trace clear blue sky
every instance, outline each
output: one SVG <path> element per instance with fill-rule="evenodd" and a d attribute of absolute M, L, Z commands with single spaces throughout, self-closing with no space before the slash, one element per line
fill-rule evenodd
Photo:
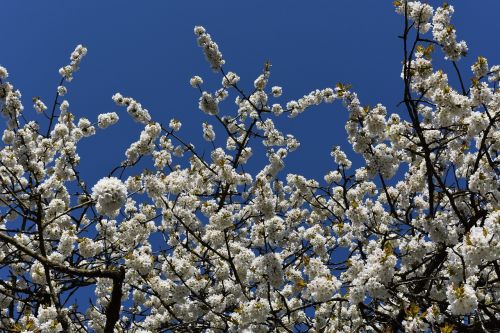
<path fill-rule="evenodd" d="M 139 100 L 151 113 L 156 121 L 167 123 L 173 116 L 184 123 L 181 135 L 195 143 L 201 143 L 201 122 L 208 119 L 197 107 L 198 92 L 189 86 L 189 78 L 196 73 L 206 81 L 205 89 L 216 90 L 221 77 L 212 73 L 195 41 L 193 25 L 204 25 L 218 43 L 226 61 L 225 69 L 238 72 L 247 91 L 267 60 L 273 62 L 271 85 L 281 85 L 284 89 L 283 101 L 299 98 L 313 89 L 333 86 L 339 81 L 351 83 L 365 105 L 381 102 L 393 113 L 401 97 L 402 86 L 400 78 L 401 42 L 396 36 L 402 31 L 402 17 L 394 13 L 392 1 L 295 1 L 271 1 L 267 0 L 237 1 L 135 1 L 102 0 L 72 1 L 63 0 L 41 1 L 1 1 L 2 23 L 0 64 L 8 68 L 13 83 L 23 94 L 27 118 L 36 117 L 31 101 L 32 96 L 40 96 L 50 106 L 59 77 L 57 69 L 68 62 L 68 56 L 77 44 L 83 43 L 89 51 L 73 81 L 68 84 L 70 108 L 77 116 L 84 116 L 94 121 L 99 113 L 117 111 L 121 117 L 119 124 L 82 142 L 80 154 L 82 158 L 81 172 L 90 185 L 124 159 L 123 151 L 138 137 L 141 127 L 131 121 L 125 111 L 114 105 L 110 97 L 117 91 Z M 288 158 L 288 172 L 304 173 L 308 177 L 321 178 L 327 170 L 333 167 L 329 153 L 332 145 L 346 145 L 344 123 L 348 115 L 340 102 L 309 110 L 295 119 L 284 118 L 279 122 L 287 132 L 294 134 L 300 139 L 302 147 Z M 479 54 L 486 56 L 491 64 L 500 63 L 500 45 L 498 41 L 500 0 L 450 1 L 456 10 L 454 21 L 460 39 L 466 39 L 470 48 L 470 55 L 460 63 L 466 78 L 470 77 L 469 66 Z M 233 108 L 232 98 L 223 109 Z M 442 3 L 431 1 L 434 7 Z M 451 69 L 442 63 L 444 70 Z"/>

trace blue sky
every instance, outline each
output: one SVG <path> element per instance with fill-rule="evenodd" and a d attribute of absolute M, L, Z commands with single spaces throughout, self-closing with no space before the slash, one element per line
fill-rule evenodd
<path fill-rule="evenodd" d="M 220 76 L 212 73 L 195 41 L 193 25 L 203 25 L 218 43 L 226 61 L 225 69 L 237 72 L 242 78 L 242 86 L 249 92 L 253 80 L 259 75 L 266 59 L 272 62 L 271 85 L 283 85 L 284 93 L 281 102 L 299 98 L 315 88 L 333 87 L 338 81 L 351 83 L 363 103 L 371 105 L 381 102 L 392 112 L 405 111 L 395 108 L 401 97 L 402 83 L 399 77 L 402 51 L 401 40 L 396 37 L 402 30 L 402 17 L 394 13 L 392 1 L 267 1 L 263 0 L 245 1 L 69 1 L 63 0 L 41 1 L 2 1 L 3 32 L 0 36 L 1 47 L 0 64 L 8 68 L 13 83 L 23 94 L 26 117 L 40 121 L 31 106 L 31 98 L 38 95 L 50 106 L 59 78 L 58 68 L 68 63 L 69 54 L 80 42 L 90 50 L 73 82 L 68 84 L 70 108 L 76 115 L 95 120 L 99 113 L 117 111 L 121 117 L 119 124 L 82 142 L 80 153 L 82 158 L 81 172 L 90 185 L 123 160 L 123 152 L 138 136 L 141 128 L 127 116 L 124 110 L 114 105 L 110 97 L 118 91 L 139 101 L 150 111 L 155 120 L 166 124 L 173 116 L 183 122 L 181 137 L 201 145 L 201 122 L 209 119 L 197 108 L 198 92 L 189 86 L 189 78 L 195 74 L 202 76 L 206 82 L 203 88 L 212 91 L 219 87 Z M 295 119 L 281 118 L 278 122 L 283 130 L 298 137 L 303 145 L 287 159 L 287 171 L 320 179 L 333 165 L 329 153 L 333 145 L 347 146 L 344 123 L 348 114 L 339 102 L 310 109 Z M 491 65 L 499 63 L 500 47 L 498 41 L 500 2 L 493 0 L 478 1 L 450 1 L 456 10 L 453 22 L 457 28 L 459 38 L 467 40 L 471 53 L 460 65 L 466 78 L 470 77 L 468 69 L 478 55 L 487 56 Z M 224 110 L 234 110 L 232 98 L 225 103 Z M 451 70 L 449 64 L 438 62 L 447 71 Z M 436 6 L 442 3 L 430 1 Z"/>

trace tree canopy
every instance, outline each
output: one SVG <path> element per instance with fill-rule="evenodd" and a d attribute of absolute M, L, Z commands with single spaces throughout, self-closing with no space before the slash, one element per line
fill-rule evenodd
<path fill-rule="evenodd" d="M 394 1 L 395 10 L 402 17 L 402 57 L 400 102 L 406 112 L 390 113 L 383 104 L 365 105 L 347 82 L 316 90 L 295 100 L 281 101 L 283 87 L 271 85 L 271 64 L 266 61 L 250 92 L 242 88 L 238 74 L 226 69 L 223 54 L 210 34 L 201 25 L 194 28 L 195 38 L 221 85 L 209 88 L 200 76 L 191 77 L 190 85 L 199 92 L 198 106 L 208 119 L 200 126 L 209 151 L 195 147 L 182 133 L 182 121 L 155 119 L 139 101 L 116 92 L 113 101 L 144 128 L 125 153 L 125 160 L 113 170 L 99 170 L 103 177 L 94 184 L 87 184 L 79 172 L 78 144 L 110 126 L 120 126 L 118 112 L 102 113 L 94 121 L 73 113 L 65 95 L 88 49 L 79 44 L 60 71 L 61 79 L 52 104 L 34 97 L 33 109 L 47 120 L 43 124 L 30 119 L 6 69 L 0 66 L 0 106 L 6 123 L 0 157 L 0 329 L 5 332 L 397 332 L 496 332 L 500 326 L 500 197 L 499 167 L 500 65 L 490 66 L 486 57 L 478 57 L 466 77 L 459 61 L 469 51 L 465 41 L 460 41 L 451 20 L 455 8 L 447 3 L 435 8 L 423 1 Z M 345 127 L 349 143 L 364 163 L 358 168 L 338 145 L 331 148 L 332 168 L 321 180 L 287 172 L 285 159 L 301 145 L 297 138 L 278 129 L 276 117 L 296 117 L 321 103 L 342 103 L 349 113 Z M 259 153 L 265 153 L 266 165 L 255 172 L 248 166 Z M 435 70 L 432 61 L 443 56 L 451 65 L 452 71 Z M 80 300 L 82 290 L 92 296 Z"/>

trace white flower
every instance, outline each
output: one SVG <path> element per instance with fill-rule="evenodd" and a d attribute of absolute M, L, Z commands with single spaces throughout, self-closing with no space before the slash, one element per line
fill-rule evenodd
<path fill-rule="evenodd" d="M 70 64 L 60 68 L 59 70 L 59 74 L 64 77 L 65 81 L 71 81 L 73 78 L 73 73 L 77 71 L 79 67 L 78 67 L 80 63 L 83 58 L 87 53 L 87 48 L 86 48 L 82 45 L 77 45 L 76 49 L 71 53 L 70 60 Z"/>
<path fill-rule="evenodd" d="M 208 141 L 213 141 L 215 138 L 215 133 L 213 129 L 213 126 L 207 123 L 203 123 L 202 125 L 203 131 L 203 138 Z"/>
<path fill-rule="evenodd" d="M 92 199 L 97 202 L 96 207 L 97 210 L 100 214 L 107 215 L 110 217 L 115 217 L 118 213 L 120 208 L 125 204 L 127 197 L 127 189 L 121 180 L 115 177 L 106 177 L 101 179 L 96 183 L 92 189 Z"/>
<path fill-rule="evenodd" d="M 471 66 L 471 70 L 472 70 L 475 76 L 475 77 L 479 78 L 486 75 L 488 72 L 488 64 L 487 59 L 481 56 L 480 55 L 477 59 L 477 61 Z"/>
<path fill-rule="evenodd" d="M 330 155 L 333 156 L 336 164 L 343 166 L 347 169 L 348 169 L 352 166 L 352 162 L 348 159 L 346 154 L 339 148 L 341 147 L 335 146 L 337 147 L 333 147 L 333 148 Z"/>
<path fill-rule="evenodd" d="M 204 27 L 202 26 L 195 26 L 194 29 L 194 33 L 199 36 L 205 33 L 206 31 Z"/>
<path fill-rule="evenodd" d="M 65 124 L 59 123 L 57 124 L 56 124 L 52 133 L 52 137 L 56 139 L 58 139 L 63 138 L 69 134 L 69 132 L 68 128 Z"/>
<path fill-rule="evenodd" d="M 268 302 L 264 299 L 257 300 L 252 300 L 244 304 L 244 308 L 241 315 L 242 317 L 242 322 L 244 325 L 250 323 L 264 323 L 268 314 L 270 310 Z"/>
<path fill-rule="evenodd" d="M 284 281 L 284 273 L 281 262 L 281 257 L 279 254 L 271 253 L 266 254 L 258 256 L 253 260 L 252 267 L 252 271 L 255 275 L 255 279 L 265 279 L 269 281 L 270 285 L 276 288 L 280 288 Z"/>
<path fill-rule="evenodd" d="M 232 72 L 228 72 L 223 78 L 222 81 L 222 85 L 226 88 L 236 84 L 239 82 L 240 78 L 236 73 Z"/>
<path fill-rule="evenodd" d="M 364 168 L 361 168 L 357 169 L 355 173 L 355 177 L 357 181 L 362 181 L 367 179 L 368 178 L 368 174 L 366 168 L 362 167 Z"/>
<path fill-rule="evenodd" d="M 110 112 L 110 113 L 99 114 L 98 117 L 98 126 L 103 129 L 115 124 L 116 123 L 117 123 L 119 119 L 118 115 L 114 112 Z"/>
<path fill-rule="evenodd" d="M 30 274 L 32 279 L 34 283 L 43 285 L 46 284 L 46 279 L 45 270 L 42 263 L 38 261 L 35 261 L 33 265 L 31 266 L 30 270 Z"/>
<path fill-rule="evenodd" d="M 75 240 L 76 242 L 76 238 L 73 233 L 74 232 L 68 231 L 64 231 L 61 237 L 58 247 L 58 251 L 65 257 L 69 256 L 73 250 L 74 244 Z"/>
<path fill-rule="evenodd" d="M 78 123 L 78 127 L 82 132 L 85 137 L 91 136 L 95 134 L 95 128 L 87 118 L 80 118 L 79 122 Z"/>
<path fill-rule="evenodd" d="M 223 60 L 221 52 L 220 52 L 217 44 L 212 40 L 210 35 L 206 33 L 206 30 L 200 26 L 196 26 L 194 29 L 195 34 L 198 36 L 197 41 L 199 46 L 202 47 L 206 58 L 209 63 L 214 71 L 218 71 L 226 61 Z"/>
<path fill-rule="evenodd" d="M 210 223 L 215 229 L 219 229 L 222 230 L 229 227 L 233 225 L 234 218 L 233 214 L 229 211 L 223 208 L 218 212 L 214 214 L 210 217 Z"/>
<path fill-rule="evenodd" d="M 272 93 L 274 97 L 280 97 L 282 94 L 282 87 L 277 86 L 273 86 L 272 89 Z"/>
<path fill-rule="evenodd" d="M 279 104 L 273 104 L 271 109 L 274 114 L 274 115 L 278 116 L 282 114 L 283 113 L 283 109 L 281 105 Z"/>
<path fill-rule="evenodd" d="M 456 31 L 451 23 L 451 15 L 453 14 L 454 10 L 453 6 L 446 4 L 436 10 L 436 12 L 432 19 L 433 29 L 432 33 L 435 40 L 442 45 L 442 49 L 446 56 L 445 58 L 455 61 L 459 60 L 463 56 L 467 54 L 468 48 L 465 41 L 457 42 L 456 39 Z"/>
<path fill-rule="evenodd" d="M 115 93 L 112 97 L 113 101 L 118 105 L 123 106 L 127 106 L 127 112 L 132 116 L 134 120 L 143 124 L 146 124 L 151 121 L 151 117 L 147 109 L 143 108 L 141 104 L 136 101 L 132 98 L 123 96 L 119 93 Z"/>
<path fill-rule="evenodd" d="M 83 237 L 83 238 L 78 239 L 79 253 L 82 257 L 87 258 L 93 257 L 96 253 L 98 249 L 97 244 L 91 239 Z"/>
<path fill-rule="evenodd" d="M 3 133 L 2 139 L 5 144 L 8 145 L 12 144 L 15 137 L 15 132 L 11 130 L 7 129 L 5 129 Z"/>
<path fill-rule="evenodd" d="M 250 96 L 250 102 L 258 109 L 262 109 L 266 106 L 268 97 L 266 93 L 264 91 L 258 90 Z M 254 111 L 252 113 L 254 114 L 253 117 L 256 118 L 258 117 L 258 113 Z M 249 115 L 252 116 L 252 114 Z"/>
<path fill-rule="evenodd" d="M 475 292 L 473 288 L 468 284 L 457 285 L 451 284 L 448 287 L 446 294 L 448 299 L 449 304 L 448 309 L 453 315 L 466 315 L 477 309 L 478 303 L 477 297 Z"/>
<path fill-rule="evenodd" d="M 179 131 L 182 125 L 182 124 L 179 120 L 175 119 L 171 119 L 169 123 L 169 127 L 174 131 Z"/>
<path fill-rule="evenodd" d="M 315 300 L 320 302 L 324 302 L 328 300 L 333 297 L 334 293 L 340 288 L 341 284 L 334 276 L 329 276 L 325 277 L 317 277 L 308 283 L 307 287 L 311 295 Z"/>
<path fill-rule="evenodd" d="M 288 134 L 286 140 L 286 145 L 288 149 L 290 152 L 294 151 L 300 146 L 300 142 L 294 137 L 292 135 Z"/>
<path fill-rule="evenodd" d="M 0 79 L 6 79 L 8 76 L 8 72 L 6 68 L 2 66 L 0 66 Z"/>
<path fill-rule="evenodd" d="M 47 106 L 38 98 L 34 98 L 34 109 L 35 109 L 37 113 L 43 113 L 46 109 L 47 111 Z"/>
<path fill-rule="evenodd" d="M 203 84 L 203 81 L 201 77 L 199 76 L 193 76 L 190 80 L 190 84 L 193 88 L 197 88 L 199 85 Z"/>
<path fill-rule="evenodd" d="M 218 113 L 218 105 L 216 99 L 213 98 L 212 95 L 206 92 L 203 92 L 201 98 L 200 96 L 199 104 L 199 108 L 204 112 L 210 115 L 214 115 Z"/>
<path fill-rule="evenodd" d="M 61 112 L 66 112 L 69 108 L 69 102 L 67 100 L 63 100 L 65 101 L 61 102 L 60 107 Z"/>
<path fill-rule="evenodd" d="M 332 103 L 334 100 L 336 96 L 335 97 L 334 90 L 331 88 L 325 88 L 322 92 L 323 97 L 324 101 L 324 102 L 328 103 Z"/>
<path fill-rule="evenodd" d="M 136 102 L 133 99 L 128 106 L 127 108 L 127 112 L 138 122 L 145 124 L 151 120 L 151 117 L 147 109 L 143 108 L 141 104 Z"/>
<path fill-rule="evenodd" d="M 495 65 L 491 67 L 489 76 L 488 77 L 488 81 L 491 82 L 499 82 L 500 80 L 500 65 Z"/>
<path fill-rule="evenodd" d="M 411 333 L 415 333 L 428 332 L 429 326 L 421 317 L 417 316 L 413 317 L 407 317 L 407 319 L 403 320 L 402 324 L 405 329 L 405 332 Z"/>
<path fill-rule="evenodd" d="M 336 170 L 334 171 L 330 171 L 326 176 L 325 174 L 324 178 L 327 183 L 339 182 L 341 180 L 342 176 L 340 172 Z"/>
<path fill-rule="evenodd" d="M 265 74 L 261 74 L 254 82 L 254 87 L 258 90 L 263 90 L 265 87 L 267 83 L 267 77 Z"/>
<path fill-rule="evenodd" d="M 396 7 L 396 12 L 403 15 L 407 13 L 409 19 L 415 21 L 414 25 L 421 33 L 425 33 L 429 30 L 431 26 L 429 22 L 433 15 L 433 8 L 429 5 L 425 3 L 418 1 L 395 1 Z"/>
<path fill-rule="evenodd" d="M 38 313 L 37 320 L 39 321 L 40 327 L 42 333 L 55 333 L 63 331 L 61 323 L 57 321 L 58 314 L 56 309 L 53 305 L 49 307 L 43 306 L 38 309 Z"/>
<path fill-rule="evenodd" d="M 67 88 L 64 86 L 58 86 L 57 91 L 57 92 L 59 95 L 60 96 L 64 96 L 67 92 Z"/>
<path fill-rule="evenodd" d="M 443 316 L 440 311 L 439 307 L 435 304 L 434 304 L 425 311 L 426 315 L 425 314 L 425 319 L 430 323 L 435 323 L 440 324 L 443 320 Z"/>

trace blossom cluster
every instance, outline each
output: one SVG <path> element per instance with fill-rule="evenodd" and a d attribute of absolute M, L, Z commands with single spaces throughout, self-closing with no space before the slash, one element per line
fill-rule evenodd
<path fill-rule="evenodd" d="M 70 59 L 70 64 L 60 68 L 59 70 L 59 74 L 67 81 L 72 81 L 74 72 L 76 72 L 79 68 L 80 63 L 85 55 L 87 54 L 87 48 L 82 45 L 78 45 L 72 53 L 71 52 Z"/>
<path fill-rule="evenodd" d="M 434 39 L 441 45 L 447 58 L 451 60 L 458 60 L 468 52 L 468 48 L 466 42 L 464 41 L 457 42 L 456 37 L 456 30 L 450 22 L 454 9 L 451 5 L 446 4 L 437 9 L 433 19 L 433 31 L 432 31 Z"/>
<path fill-rule="evenodd" d="M 115 217 L 118 213 L 119 209 L 125 204 L 127 196 L 127 191 L 126 187 L 121 180 L 115 177 L 101 178 L 92 188 L 92 198 L 97 202 L 96 207 L 97 211 L 103 215 L 107 215 L 111 217 Z"/>
<path fill-rule="evenodd" d="M 194 31 L 195 35 L 198 36 L 197 39 L 198 45 L 202 48 L 206 58 L 209 63 L 210 63 L 212 70 L 216 71 L 220 69 L 225 63 L 219 50 L 217 43 L 214 42 L 211 37 L 206 31 L 204 27 L 200 26 L 195 26 Z"/>
<path fill-rule="evenodd" d="M 147 109 L 143 108 L 141 104 L 136 101 L 132 98 L 123 96 L 119 93 L 116 93 L 112 98 L 114 102 L 118 105 L 123 106 L 127 106 L 127 112 L 132 116 L 134 120 L 140 123 L 146 124 L 152 119 Z"/>

